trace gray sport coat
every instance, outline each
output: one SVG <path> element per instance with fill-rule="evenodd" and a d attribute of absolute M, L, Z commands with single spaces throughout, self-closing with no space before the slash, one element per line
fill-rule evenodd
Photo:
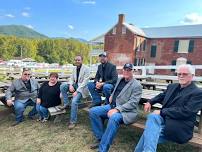
<path fill-rule="evenodd" d="M 138 110 L 138 105 L 141 98 L 142 92 L 142 87 L 140 83 L 135 79 L 134 78 L 130 80 L 122 90 L 118 96 L 117 95 L 116 102 L 116 109 L 118 109 L 121 113 L 123 117 L 124 124 L 129 124 L 133 123 L 137 120 Z M 119 78 L 116 84 L 113 92 L 112 95 L 113 96 L 115 91 L 122 78 Z"/>
<path fill-rule="evenodd" d="M 31 91 L 28 90 L 23 82 L 21 78 L 19 79 L 18 79 L 12 82 L 11 86 L 7 89 L 6 94 L 5 93 L 6 100 L 12 99 L 13 95 L 16 101 L 17 100 L 26 100 L 25 102 L 29 99 L 30 99 L 35 102 L 36 102 L 36 100 L 39 88 L 39 84 L 38 83 L 35 79 L 31 78 L 30 81 L 31 87 Z"/>

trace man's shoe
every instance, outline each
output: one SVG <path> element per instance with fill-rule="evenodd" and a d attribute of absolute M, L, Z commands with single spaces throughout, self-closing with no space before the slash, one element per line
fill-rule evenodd
<path fill-rule="evenodd" d="M 96 142 L 90 145 L 90 149 L 95 149 L 99 148 L 100 141 L 98 139 Z"/>
<path fill-rule="evenodd" d="M 90 108 L 97 106 L 101 106 L 101 103 L 92 103 L 89 105 L 89 109 Z"/>
<path fill-rule="evenodd" d="M 41 122 L 44 123 L 48 121 L 48 118 L 43 118 Z"/>
<path fill-rule="evenodd" d="M 76 127 L 76 124 L 74 123 L 70 123 L 68 126 L 69 131 L 70 130 Z"/>
<path fill-rule="evenodd" d="M 22 122 L 16 122 L 11 125 L 13 127 L 18 125 Z"/>

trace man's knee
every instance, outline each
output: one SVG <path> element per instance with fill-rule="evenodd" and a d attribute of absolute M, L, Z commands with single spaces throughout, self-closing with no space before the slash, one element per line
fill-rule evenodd
<path fill-rule="evenodd" d="M 91 109 L 90 107 L 89 114 L 90 117 L 97 115 L 98 115 L 99 111 L 98 113 L 97 107 L 92 107 Z"/>
<path fill-rule="evenodd" d="M 40 105 L 38 104 L 36 104 L 36 110 L 39 111 L 40 111 Z"/>
<path fill-rule="evenodd" d="M 25 106 L 23 105 L 25 104 L 19 103 L 18 103 L 14 105 L 15 111 L 19 112 L 24 111 Z"/>
<path fill-rule="evenodd" d="M 153 121 L 159 123 L 161 122 L 161 119 L 164 119 L 158 114 L 157 114 L 152 113 L 147 116 L 147 121 Z"/>
<path fill-rule="evenodd" d="M 70 86 L 66 83 L 62 83 L 60 86 L 60 91 L 64 91 L 67 92 L 69 87 Z"/>
<path fill-rule="evenodd" d="M 115 122 L 115 123 L 119 125 L 123 120 L 121 116 L 119 116 L 121 115 L 116 113 L 112 115 L 109 119 L 109 121 Z"/>
<path fill-rule="evenodd" d="M 111 92 L 111 91 L 113 87 L 111 84 L 105 84 L 103 87 L 103 91 L 106 92 Z"/>
<path fill-rule="evenodd" d="M 87 85 L 89 90 L 95 89 L 95 83 L 93 82 L 89 82 Z"/>

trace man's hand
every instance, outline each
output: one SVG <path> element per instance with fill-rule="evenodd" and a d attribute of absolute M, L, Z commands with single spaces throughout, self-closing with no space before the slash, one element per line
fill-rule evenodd
<path fill-rule="evenodd" d="M 101 87 L 105 84 L 102 82 L 96 82 L 96 89 L 101 89 Z"/>
<path fill-rule="evenodd" d="M 39 104 L 41 104 L 41 99 L 39 98 L 38 97 L 36 103 Z"/>
<path fill-rule="evenodd" d="M 159 115 L 160 115 L 160 110 L 154 110 L 153 113 Z"/>
<path fill-rule="evenodd" d="M 109 110 L 107 114 L 109 118 L 115 113 L 118 113 L 120 111 L 116 109 L 112 109 L 110 110 Z"/>
<path fill-rule="evenodd" d="M 73 86 L 71 85 L 69 86 L 69 90 L 71 93 L 75 92 L 75 90 Z"/>
<path fill-rule="evenodd" d="M 110 96 L 109 99 L 109 103 L 112 103 L 112 96 Z"/>
<path fill-rule="evenodd" d="M 8 100 L 6 101 L 8 106 L 12 106 L 14 104 L 12 100 Z"/>
<path fill-rule="evenodd" d="M 144 111 L 146 112 L 150 112 L 151 108 L 151 105 L 148 101 L 144 106 Z"/>
<path fill-rule="evenodd" d="M 77 91 L 76 90 L 73 94 L 73 98 L 74 97 L 77 95 Z"/>

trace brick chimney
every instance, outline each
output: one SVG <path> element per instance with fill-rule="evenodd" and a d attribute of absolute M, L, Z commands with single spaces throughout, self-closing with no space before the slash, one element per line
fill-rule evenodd
<path fill-rule="evenodd" d="M 119 17 L 118 24 L 123 24 L 121 23 L 125 22 L 125 15 L 123 14 L 119 14 Z"/>

